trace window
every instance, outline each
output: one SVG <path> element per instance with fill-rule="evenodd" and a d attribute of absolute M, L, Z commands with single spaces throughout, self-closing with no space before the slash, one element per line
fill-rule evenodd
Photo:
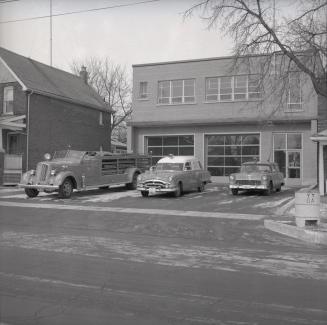
<path fill-rule="evenodd" d="M 140 81 L 139 88 L 139 99 L 147 99 L 148 97 L 148 82 L 142 81 L 141 83 Z"/>
<path fill-rule="evenodd" d="M 99 125 L 102 126 L 104 125 L 103 118 L 103 112 L 99 112 Z"/>
<path fill-rule="evenodd" d="M 257 99 L 261 99 L 261 90 L 260 75 L 241 75 L 237 76 L 219 77 L 214 77 L 206 78 L 206 101 L 232 101 Z"/>
<path fill-rule="evenodd" d="M 273 135 L 274 149 L 274 160 L 278 165 L 285 178 L 301 178 L 301 165 L 302 143 L 302 135 L 298 133 L 277 133 Z"/>
<path fill-rule="evenodd" d="M 152 155 L 153 160 L 152 163 L 155 163 L 164 156 L 171 154 L 176 155 L 187 155 L 194 156 L 194 139 L 193 135 L 176 135 L 171 136 L 169 135 L 167 136 L 152 136 L 146 137 L 146 152 Z"/>
<path fill-rule="evenodd" d="M 301 73 L 299 72 L 290 72 L 288 76 L 288 100 L 287 107 L 289 111 L 293 111 L 302 110 L 302 91 L 301 86 L 302 88 L 301 77 Z"/>
<path fill-rule="evenodd" d="M 183 80 L 159 81 L 158 84 L 158 104 L 177 104 L 194 103 L 195 99 L 195 79 L 187 79 Z"/>
<path fill-rule="evenodd" d="M 228 176 L 232 173 L 239 171 L 241 164 L 248 161 L 259 160 L 260 150 L 260 134 L 223 134 L 225 135 L 216 134 L 216 135 L 207 135 L 207 162 L 208 170 L 210 171 L 212 176 Z"/>
<path fill-rule="evenodd" d="M 9 86 L 4 88 L 3 101 L 3 114 L 13 114 L 13 87 L 11 86 Z"/>

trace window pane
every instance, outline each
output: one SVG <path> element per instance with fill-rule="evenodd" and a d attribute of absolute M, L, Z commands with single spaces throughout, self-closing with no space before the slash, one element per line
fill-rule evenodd
<path fill-rule="evenodd" d="M 241 166 L 241 157 L 225 157 L 225 165 L 228 166 Z"/>
<path fill-rule="evenodd" d="M 178 144 L 178 137 L 176 136 L 164 136 L 163 139 L 163 144 L 164 146 L 175 145 L 177 146 Z"/>
<path fill-rule="evenodd" d="M 193 145 L 194 143 L 194 137 L 192 136 L 180 136 L 178 137 L 179 141 L 179 145 Z"/>
<path fill-rule="evenodd" d="M 212 176 L 224 176 L 224 168 L 222 167 L 208 167 L 208 171 L 210 172 Z"/>
<path fill-rule="evenodd" d="M 194 97 L 195 83 L 195 81 L 193 80 L 184 80 L 184 96 L 189 96 Z"/>
<path fill-rule="evenodd" d="M 183 94 L 183 81 L 181 80 L 176 80 L 172 81 L 172 97 L 176 97 L 184 95 Z"/>
<path fill-rule="evenodd" d="M 147 84 L 149 83 L 145 82 L 140 82 L 140 86 L 139 95 L 140 98 L 147 98 Z"/>
<path fill-rule="evenodd" d="M 226 146 L 225 149 L 225 155 L 241 155 L 241 146 Z"/>
<path fill-rule="evenodd" d="M 241 136 L 239 135 L 226 135 L 226 144 L 232 144 L 230 145 L 237 144 L 241 144 Z"/>
<path fill-rule="evenodd" d="M 232 98 L 232 77 L 221 77 L 220 80 L 220 100 L 231 100 Z"/>
<path fill-rule="evenodd" d="M 297 103 L 301 103 L 301 87 L 300 72 L 290 72 L 289 75 L 289 94 L 288 103 L 291 104 Z"/>
<path fill-rule="evenodd" d="M 208 155 L 224 155 L 224 146 L 209 146 L 208 149 Z"/>
<path fill-rule="evenodd" d="M 274 154 L 274 163 L 275 161 L 278 165 L 281 172 L 283 173 L 284 177 L 286 177 L 286 152 L 284 151 L 275 151 Z"/>
<path fill-rule="evenodd" d="M 162 156 L 162 147 L 148 147 L 148 154 L 151 154 L 155 156 Z"/>
<path fill-rule="evenodd" d="M 259 146 L 245 146 L 243 147 L 242 148 L 242 155 L 259 155 Z"/>
<path fill-rule="evenodd" d="M 13 113 L 13 88 L 12 86 L 8 86 L 4 88 L 4 91 L 3 96 L 4 94 L 3 101 L 3 112 L 6 113 Z"/>
<path fill-rule="evenodd" d="M 179 155 L 183 155 L 192 156 L 194 155 L 194 147 L 179 147 Z"/>
<path fill-rule="evenodd" d="M 282 149 L 286 149 L 286 135 L 284 134 L 274 134 L 273 137 L 274 144 L 274 148 L 275 150 Z"/>
<path fill-rule="evenodd" d="M 146 138 L 148 139 L 147 144 L 148 142 L 148 146 L 162 146 L 162 142 L 163 140 L 161 136 L 159 137 L 150 137 Z"/>
<path fill-rule="evenodd" d="M 177 146 L 175 147 L 163 147 L 163 155 L 170 155 L 168 154 L 176 155 L 177 157 L 178 153 L 178 148 Z"/>
<path fill-rule="evenodd" d="M 289 152 L 288 155 L 288 167 L 300 167 L 300 152 Z"/>
<path fill-rule="evenodd" d="M 230 174 L 239 172 L 240 168 L 238 167 L 225 167 L 225 171 L 224 176 L 229 176 Z"/>
<path fill-rule="evenodd" d="M 301 149 L 302 147 L 302 139 L 301 134 L 295 134 L 289 133 L 291 134 L 287 134 L 287 149 Z"/>
<path fill-rule="evenodd" d="M 211 145 L 224 145 L 224 141 L 225 137 L 222 135 L 212 135 L 208 136 L 208 144 Z"/>
<path fill-rule="evenodd" d="M 208 165 L 213 166 L 224 166 L 224 157 L 209 157 L 208 160 Z"/>
<path fill-rule="evenodd" d="M 260 140 L 260 136 L 256 134 L 252 135 L 254 134 L 251 134 L 247 135 L 243 135 L 242 138 L 242 143 L 243 145 L 248 144 L 259 144 Z"/>

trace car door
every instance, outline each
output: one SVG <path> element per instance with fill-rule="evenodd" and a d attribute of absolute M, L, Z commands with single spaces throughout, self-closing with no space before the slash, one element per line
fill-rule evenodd
<path fill-rule="evenodd" d="M 86 153 L 83 158 L 81 167 L 82 169 L 82 174 L 85 178 L 84 180 L 85 186 L 96 186 L 100 184 L 100 169 L 101 171 L 99 157 L 95 154 L 90 153 Z"/>

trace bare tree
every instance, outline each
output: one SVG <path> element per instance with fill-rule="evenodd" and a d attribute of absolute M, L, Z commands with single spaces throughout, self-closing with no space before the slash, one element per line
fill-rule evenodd
<path fill-rule="evenodd" d="M 233 53 L 236 58 L 251 54 L 265 54 L 266 59 L 271 63 L 277 54 L 285 58 L 284 62 L 283 71 L 288 72 L 296 69 L 303 72 L 310 77 L 316 93 L 327 98 L 327 84 L 326 80 L 327 70 L 327 0 L 321 0 L 215 0 L 200 1 L 185 12 L 183 16 L 188 17 L 196 12 L 200 12 L 201 17 L 206 21 L 208 28 L 218 28 L 234 40 L 234 46 Z"/>
<path fill-rule="evenodd" d="M 126 133 L 126 121 L 130 116 L 132 112 L 131 92 L 131 88 L 127 73 L 125 68 L 118 64 L 115 64 L 107 58 L 103 59 L 92 57 L 83 60 L 73 61 L 71 65 L 71 69 L 75 74 L 79 74 L 83 65 L 87 68 L 88 78 L 88 82 L 104 100 L 108 106 L 108 109 L 112 111 L 111 130 L 112 136 L 117 137 L 121 141 L 125 138 L 124 133 Z"/>

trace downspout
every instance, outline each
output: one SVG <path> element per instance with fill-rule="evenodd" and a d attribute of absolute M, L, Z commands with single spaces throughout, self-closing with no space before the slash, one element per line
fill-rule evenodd
<path fill-rule="evenodd" d="M 29 140 L 30 122 L 30 97 L 33 93 L 33 91 L 29 91 L 28 93 L 27 91 L 27 112 L 26 117 L 27 115 L 26 126 L 26 163 L 26 171 L 30 170 L 29 169 Z"/>

